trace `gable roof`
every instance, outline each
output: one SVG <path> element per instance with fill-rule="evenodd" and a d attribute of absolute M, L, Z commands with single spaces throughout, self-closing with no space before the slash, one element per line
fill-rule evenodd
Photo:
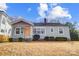
<path fill-rule="evenodd" d="M 31 22 L 27 21 L 23 20 L 25 19 L 19 18 L 21 19 L 18 19 L 12 22 L 12 24 L 16 24 L 20 22 L 27 23 L 25 24 L 33 25 Z"/>
<path fill-rule="evenodd" d="M 66 26 L 66 25 L 59 23 L 34 23 L 34 26 Z"/>

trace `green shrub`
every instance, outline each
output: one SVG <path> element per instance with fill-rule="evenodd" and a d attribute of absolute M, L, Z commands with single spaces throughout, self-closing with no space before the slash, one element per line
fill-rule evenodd
<path fill-rule="evenodd" d="M 20 41 L 18 42 L 22 42 L 23 40 L 24 39 L 20 37 L 18 40 Z"/>
<path fill-rule="evenodd" d="M 34 35 L 33 38 L 34 41 L 38 40 L 39 38 L 40 40 L 40 35 Z"/>
<path fill-rule="evenodd" d="M 79 38 L 77 33 L 71 32 L 70 35 L 72 41 L 79 41 Z"/>
<path fill-rule="evenodd" d="M 13 42 L 13 38 L 9 38 L 9 42 Z"/>
<path fill-rule="evenodd" d="M 71 41 L 79 41 L 79 39 L 71 39 Z"/>
<path fill-rule="evenodd" d="M 49 41 L 54 41 L 55 40 L 54 37 L 50 37 L 46 36 L 44 39 L 44 40 Z"/>
<path fill-rule="evenodd" d="M 67 41 L 67 38 L 65 37 L 56 37 L 55 40 L 58 41 Z"/>
<path fill-rule="evenodd" d="M 47 35 L 44 39 L 45 41 L 49 41 L 49 37 Z"/>
<path fill-rule="evenodd" d="M 55 40 L 54 37 L 49 37 L 50 42 L 51 41 L 54 41 Z"/>

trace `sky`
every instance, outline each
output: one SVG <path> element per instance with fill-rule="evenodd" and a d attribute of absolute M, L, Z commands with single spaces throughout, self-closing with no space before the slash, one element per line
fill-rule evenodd
<path fill-rule="evenodd" d="M 1 9 L 6 10 L 6 12 L 9 16 L 14 17 L 22 17 L 27 20 L 34 22 L 42 21 L 40 20 L 43 18 L 48 18 L 51 22 L 52 19 L 56 20 L 57 19 L 62 19 L 64 21 L 77 22 L 79 27 L 79 4 L 77 3 L 57 3 L 59 4 L 55 3 L 8 3 L 6 4 L 0 4 L 0 8 L 3 8 Z"/>

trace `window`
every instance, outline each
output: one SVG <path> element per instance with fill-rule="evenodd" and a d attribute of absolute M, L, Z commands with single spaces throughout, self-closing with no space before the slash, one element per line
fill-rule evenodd
<path fill-rule="evenodd" d="M 16 34 L 23 34 L 23 27 L 18 27 L 20 28 L 16 28 Z"/>
<path fill-rule="evenodd" d="M 59 28 L 59 33 L 62 34 L 63 34 L 63 29 Z"/>
<path fill-rule="evenodd" d="M 44 34 L 45 32 L 46 31 L 42 28 L 34 28 L 33 31 L 34 34 Z"/>
<path fill-rule="evenodd" d="M 40 33 L 40 29 L 38 28 L 34 28 L 33 31 L 34 34 L 39 34 Z"/>
<path fill-rule="evenodd" d="M 53 32 L 53 28 L 51 28 L 51 32 Z"/>
<path fill-rule="evenodd" d="M 45 29 L 41 28 L 41 34 L 44 34 L 45 33 Z"/>
<path fill-rule="evenodd" d="M 34 35 L 36 32 L 36 28 L 34 28 L 33 31 Z"/>
<path fill-rule="evenodd" d="M 20 34 L 20 28 L 16 28 L 16 34 Z"/>
<path fill-rule="evenodd" d="M 5 24 L 5 18 L 2 19 L 2 24 Z"/>
<path fill-rule="evenodd" d="M 11 29 L 9 29 L 8 32 L 8 34 L 11 33 Z"/>
<path fill-rule="evenodd" d="M 3 34 L 5 32 L 2 28 L 1 31 Z"/>
<path fill-rule="evenodd" d="M 23 27 L 21 27 L 21 34 L 23 34 Z"/>

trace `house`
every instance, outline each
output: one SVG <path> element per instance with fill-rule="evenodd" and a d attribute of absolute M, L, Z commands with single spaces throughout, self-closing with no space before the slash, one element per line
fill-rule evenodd
<path fill-rule="evenodd" d="M 17 38 L 21 37 L 27 39 L 28 38 L 33 39 L 34 34 L 35 35 L 39 35 L 40 37 L 40 39 L 44 39 L 46 36 L 51 37 L 65 37 L 69 39 L 70 39 L 69 27 L 63 24 L 59 23 L 49 23 L 45 20 L 47 19 L 44 19 L 44 23 L 29 23 L 27 20 L 27 23 L 24 19 L 20 18 L 18 20 L 14 21 L 13 25 L 12 23 L 12 28 L 13 32 L 12 30 L 12 36 L 13 38 Z"/>
<path fill-rule="evenodd" d="M 50 37 L 65 37 L 69 39 L 70 39 L 69 27 L 63 24 L 59 23 L 49 23 L 45 20 L 47 19 L 44 19 L 44 23 L 34 23 L 33 30 L 33 35 L 37 34 L 40 35 L 40 38 L 43 39 L 47 36 Z"/>
<path fill-rule="evenodd" d="M 1 11 L 0 14 L 0 20 L 1 18 L 0 23 L 0 37 L 1 39 L 2 35 L 8 37 L 14 38 L 15 41 L 17 38 L 22 38 L 32 40 L 34 35 L 39 35 L 41 40 L 45 38 L 46 36 L 51 37 L 65 37 L 69 39 L 67 40 L 70 40 L 70 36 L 69 27 L 63 24 L 59 23 L 48 23 L 46 18 L 45 18 L 43 23 L 33 23 L 26 21 L 24 21 L 26 20 L 20 17 L 16 20 L 14 21 L 11 20 L 11 19 L 5 12 Z"/>
<path fill-rule="evenodd" d="M 0 11 L 0 39 L 1 39 L 5 38 L 3 39 L 7 40 L 7 38 L 11 37 L 11 32 L 12 28 L 11 23 L 11 19 L 4 11 Z"/>

